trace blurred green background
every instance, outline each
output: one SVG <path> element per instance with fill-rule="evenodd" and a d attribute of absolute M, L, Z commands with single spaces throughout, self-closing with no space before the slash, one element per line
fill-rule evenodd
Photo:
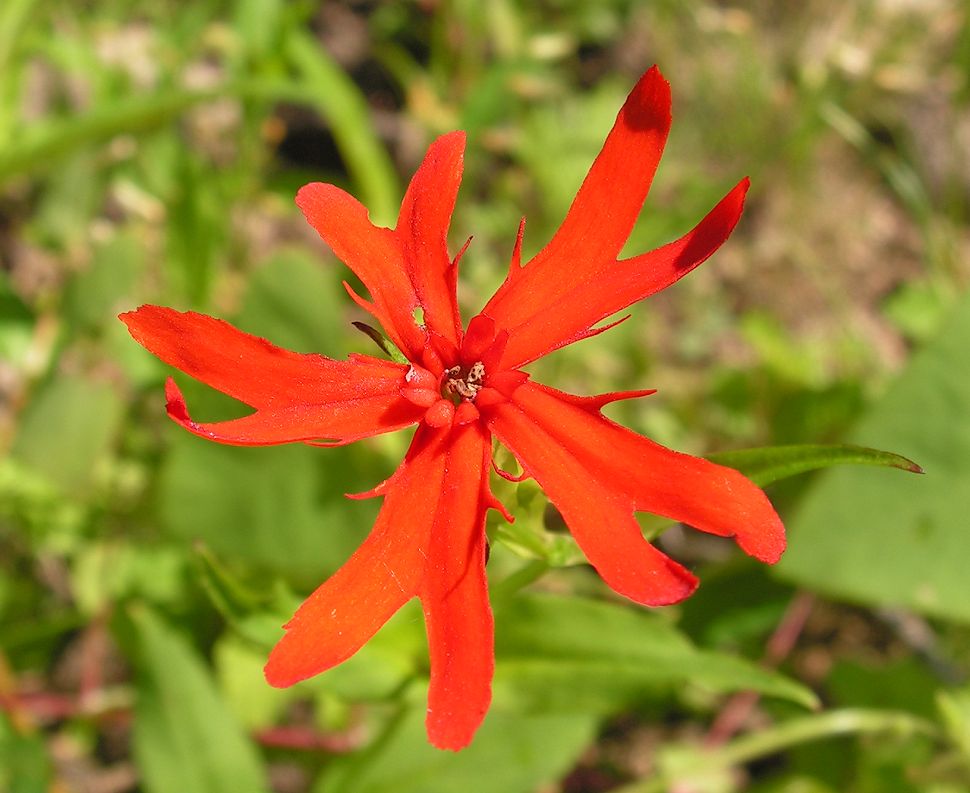
<path fill-rule="evenodd" d="M 970 791 L 970 584 L 964 572 L 970 553 L 970 11 L 958 0 L 811 0 L 801 3 L 467 0 L 410 2 L 2 0 L 0 33 L 0 791 L 372 793 L 676 791 L 682 792 Z M 689 278 L 633 310 L 633 320 L 535 365 L 535 378 L 580 394 L 653 386 L 659 395 L 610 409 L 624 424 L 689 453 L 794 443 L 856 442 L 912 456 L 928 474 L 848 467 L 782 481 L 769 490 L 791 530 L 791 550 L 777 569 L 763 570 L 723 544 L 670 529 L 664 548 L 699 571 L 702 589 L 682 606 L 649 612 L 618 602 L 576 558 L 530 483 L 500 493 L 538 545 L 495 541 L 489 569 L 498 624 L 496 702 L 473 746 L 457 756 L 429 749 L 422 730 L 427 663 L 419 611 L 407 609 L 347 665 L 288 692 L 269 689 L 260 668 L 291 609 L 350 553 L 370 527 L 378 504 L 344 500 L 390 473 L 408 438 L 395 435 L 340 449 L 220 447 L 189 435 L 164 418 L 162 384 L 169 371 L 130 339 L 115 314 L 147 302 L 205 311 L 292 349 L 338 356 L 376 349 L 349 323 L 363 318 L 339 285 L 347 276 L 293 206 L 295 190 L 309 180 L 337 183 L 362 200 L 377 223 L 393 223 L 403 188 L 433 136 L 459 127 L 469 133 L 464 182 L 452 228 L 452 252 L 472 234 L 458 295 L 468 318 L 503 278 L 520 216 L 527 216 L 526 255 L 550 239 L 636 77 L 656 62 L 673 86 L 674 129 L 653 191 L 627 249 L 638 253 L 684 233 L 745 174 L 753 184 L 744 218 L 725 248 Z M 208 420 L 240 415 L 239 405 L 181 377 L 193 413 Z M 522 553 L 554 568 L 522 590 L 535 567 Z"/>

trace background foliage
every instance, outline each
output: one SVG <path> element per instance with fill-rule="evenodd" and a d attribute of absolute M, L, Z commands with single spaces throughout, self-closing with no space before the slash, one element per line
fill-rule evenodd
<path fill-rule="evenodd" d="M 0 791 L 398 792 L 873 791 L 970 791 L 970 585 L 962 567 L 970 554 L 970 303 L 966 287 L 970 273 L 970 22 L 965 4 L 950 0 L 777 3 L 473 0 L 402 2 L 227 0 L 176 2 L 6 0 L 0 7 Z M 754 181 L 746 215 L 728 245 L 704 268 L 634 311 L 633 321 L 543 361 L 535 376 L 579 393 L 656 386 L 658 396 L 613 408 L 618 420 L 667 444 L 696 454 L 767 445 L 849 441 L 909 455 L 928 471 L 922 478 L 891 469 L 843 468 L 777 482 L 769 490 L 791 529 L 791 549 L 776 570 L 759 569 L 722 543 L 668 529 L 660 542 L 702 576 L 700 592 L 680 607 L 645 612 L 618 600 L 583 566 L 530 483 L 500 493 L 520 519 L 514 528 L 496 526 L 489 570 L 498 622 L 496 702 L 473 746 L 458 756 L 429 748 L 422 725 L 427 660 L 419 611 L 406 609 L 347 665 L 287 692 L 264 684 L 261 663 L 294 605 L 353 550 L 371 524 L 376 504 L 342 499 L 387 475 L 407 438 L 384 438 L 341 449 L 218 447 L 184 433 L 163 418 L 164 367 L 132 342 L 114 315 L 146 301 L 206 311 L 293 349 L 339 356 L 371 344 L 349 324 L 359 316 L 339 285 L 348 272 L 327 253 L 291 203 L 306 180 L 334 181 L 362 199 L 377 222 L 392 223 L 404 183 L 434 135 L 463 127 L 470 141 L 451 245 L 476 237 L 463 262 L 462 304 L 476 310 L 504 273 L 520 215 L 529 217 L 526 255 L 550 238 L 636 76 L 656 61 L 673 85 L 675 128 L 653 192 L 628 249 L 640 251 L 684 232 L 743 174 Z M 238 405 L 182 379 L 199 417 L 237 416 Z"/>

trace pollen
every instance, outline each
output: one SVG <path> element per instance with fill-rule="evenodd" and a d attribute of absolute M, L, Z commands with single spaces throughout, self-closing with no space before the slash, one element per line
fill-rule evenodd
<path fill-rule="evenodd" d="M 447 378 L 444 387 L 445 395 L 465 400 L 473 401 L 483 385 L 485 374 L 485 367 L 481 361 L 477 361 L 464 372 L 459 364 L 446 370 L 445 374 Z"/>

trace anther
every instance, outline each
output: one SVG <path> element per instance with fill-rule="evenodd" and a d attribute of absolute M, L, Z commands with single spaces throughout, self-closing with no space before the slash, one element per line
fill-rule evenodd
<path fill-rule="evenodd" d="M 472 402 L 483 386 L 485 375 L 485 367 L 481 361 L 476 361 L 462 377 L 462 368 L 459 364 L 444 371 L 447 378 L 444 388 L 446 393 Z"/>

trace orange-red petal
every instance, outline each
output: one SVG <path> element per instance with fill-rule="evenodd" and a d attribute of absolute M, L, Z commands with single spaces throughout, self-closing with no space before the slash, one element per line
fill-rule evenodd
<path fill-rule="evenodd" d="M 460 342 L 461 322 L 456 299 L 457 261 L 461 254 L 453 261 L 448 255 L 447 236 L 462 176 L 465 133 L 460 130 L 439 137 L 429 148 L 421 165 L 411 180 L 400 210 L 395 232 L 402 248 L 409 277 L 423 312 L 423 325 L 456 345 Z"/>
<path fill-rule="evenodd" d="M 739 219 L 748 180 L 737 185 L 698 226 L 681 239 L 645 254 L 620 261 L 616 260 L 633 227 L 652 182 L 670 127 L 670 87 L 655 66 L 642 77 L 627 99 L 602 150 L 594 162 L 565 219 L 549 244 L 522 268 L 514 260 L 506 281 L 482 311 L 511 335 L 501 360 L 502 368 L 516 368 L 552 350 L 601 331 L 593 326 L 607 317 L 668 286 L 708 258 L 727 238 Z"/>
<path fill-rule="evenodd" d="M 511 299 L 522 301 L 514 310 L 521 315 L 518 320 L 496 317 L 497 322 L 520 322 L 510 329 L 510 340 L 502 360 L 504 367 L 516 367 L 558 348 L 608 329 L 594 326 L 607 317 L 669 286 L 707 260 L 727 239 L 740 219 L 749 182 L 746 178 L 727 194 L 695 228 L 682 237 L 655 250 L 624 260 L 602 260 L 596 264 L 590 261 L 583 280 L 574 277 L 580 274 L 575 262 L 559 267 L 570 276 L 563 278 L 547 273 L 544 279 L 530 277 L 528 266 L 510 291 Z M 561 285 L 553 300 L 541 284 L 558 279 Z"/>
<path fill-rule="evenodd" d="M 499 405 L 489 411 L 489 426 L 502 443 L 514 454 L 525 471 L 537 481 L 553 504 L 558 508 L 569 529 L 589 561 L 608 585 L 619 593 L 641 604 L 652 606 L 668 605 L 686 598 L 696 588 L 696 580 L 692 574 L 649 544 L 644 538 L 634 516 L 635 506 L 633 500 L 608 479 L 586 466 L 584 462 L 561 444 L 538 422 L 513 400 Z"/>
<path fill-rule="evenodd" d="M 670 127 L 670 87 L 656 66 L 642 76 L 622 107 L 600 153 L 592 165 L 562 224 L 550 242 L 522 268 L 514 259 L 507 279 L 482 311 L 513 335 L 503 360 L 513 367 L 539 356 L 550 347 L 516 340 L 516 330 L 530 323 L 541 323 L 543 313 L 555 307 L 561 299 L 578 285 L 590 282 L 604 266 L 615 261 L 633 228 L 661 157 Z"/>
<path fill-rule="evenodd" d="M 645 552 L 647 546 L 632 515 L 635 510 L 653 512 L 713 534 L 734 537 L 742 549 L 765 562 L 776 562 L 785 548 L 784 527 L 764 493 L 740 473 L 699 458 L 674 452 L 618 425 L 599 414 L 595 404 L 537 384 L 527 383 L 519 388 L 510 401 L 489 408 L 489 426 L 547 493 L 592 563 L 611 587 L 633 599 L 652 605 L 682 599 L 693 589 L 692 577 L 657 551 Z"/>
<path fill-rule="evenodd" d="M 436 511 L 424 581 L 420 593 L 428 633 L 431 673 L 426 724 L 430 741 L 439 748 L 459 750 L 469 743 L 484 717 L 491 699 L 491 682 L 494 670 L 493 618 L 489 603 L 485 573 L 486 544 L 485 533 L 485 512 L 491 500 L 487 485 L 491 446 L 489 436 L 479 422 L 453 429 L 446 473 Z"/>
<path fill-rule="evenodd" d="M 256 445 L 331 438 L 341 443 L 397 429 L 418 421 L 423 411 L 400 396 L 408 368 L 398 363 L 357 355 L 343 362 L 314 354 L 301 354 L 279 348 L 262 338 L 245 333 L 223 321 L 205 315 L 148 305 L 121 315 L 135 340 L 163 361 L 218 390 L 255 408 L 256 412 L 235 420 L 208 424 L 196 422 L 189 415 L 179 390 L 171 380 L 166 388 L 169 415 L 187 429 L 203 437 L 229 444 Z"/>
<path fill-rule="evenodd" d="M 350 657 L 406 602 L 417 594 L 423 578 L 433 520 L 427 504 L 435 502 L 442 486 L 447 457 L 441 433 L 434 434 L 419 427 L 407 456 L 383 493 L 385 498 L 375 526 L 366 540 L 343 566 L 318 588 L 300 607 L 285 627 L 286 633 L 271 652 L 265 671 L 268 682 L 277 687 L 285 687 L 329 669 Z"/>
<path fill-rule="evenodd" d="M 396 228 L 392 230 L 375 226 L 370 222 L 366 208 L 351 196 L 333 185 L 318 183 L 308 184 L 299 190 L 296 201 L 307 219 L 333 251 L 364 283 L 373 301 L 369 308 L 391 338 L 410 360 L 419 360 L 426 339 L 425 328 L 432 330 L 455 344 L 459 343 L 460 323 L 455 295 L 456 269 L 447 252 L 447 234 L 461 178 L 465 137 L 463 132 L 454 132 L 439 138 L 430 146 L 422 164 L 412 179 L 402 205 Z M 420 325 L 415 314 L 421 309 Z"/>

